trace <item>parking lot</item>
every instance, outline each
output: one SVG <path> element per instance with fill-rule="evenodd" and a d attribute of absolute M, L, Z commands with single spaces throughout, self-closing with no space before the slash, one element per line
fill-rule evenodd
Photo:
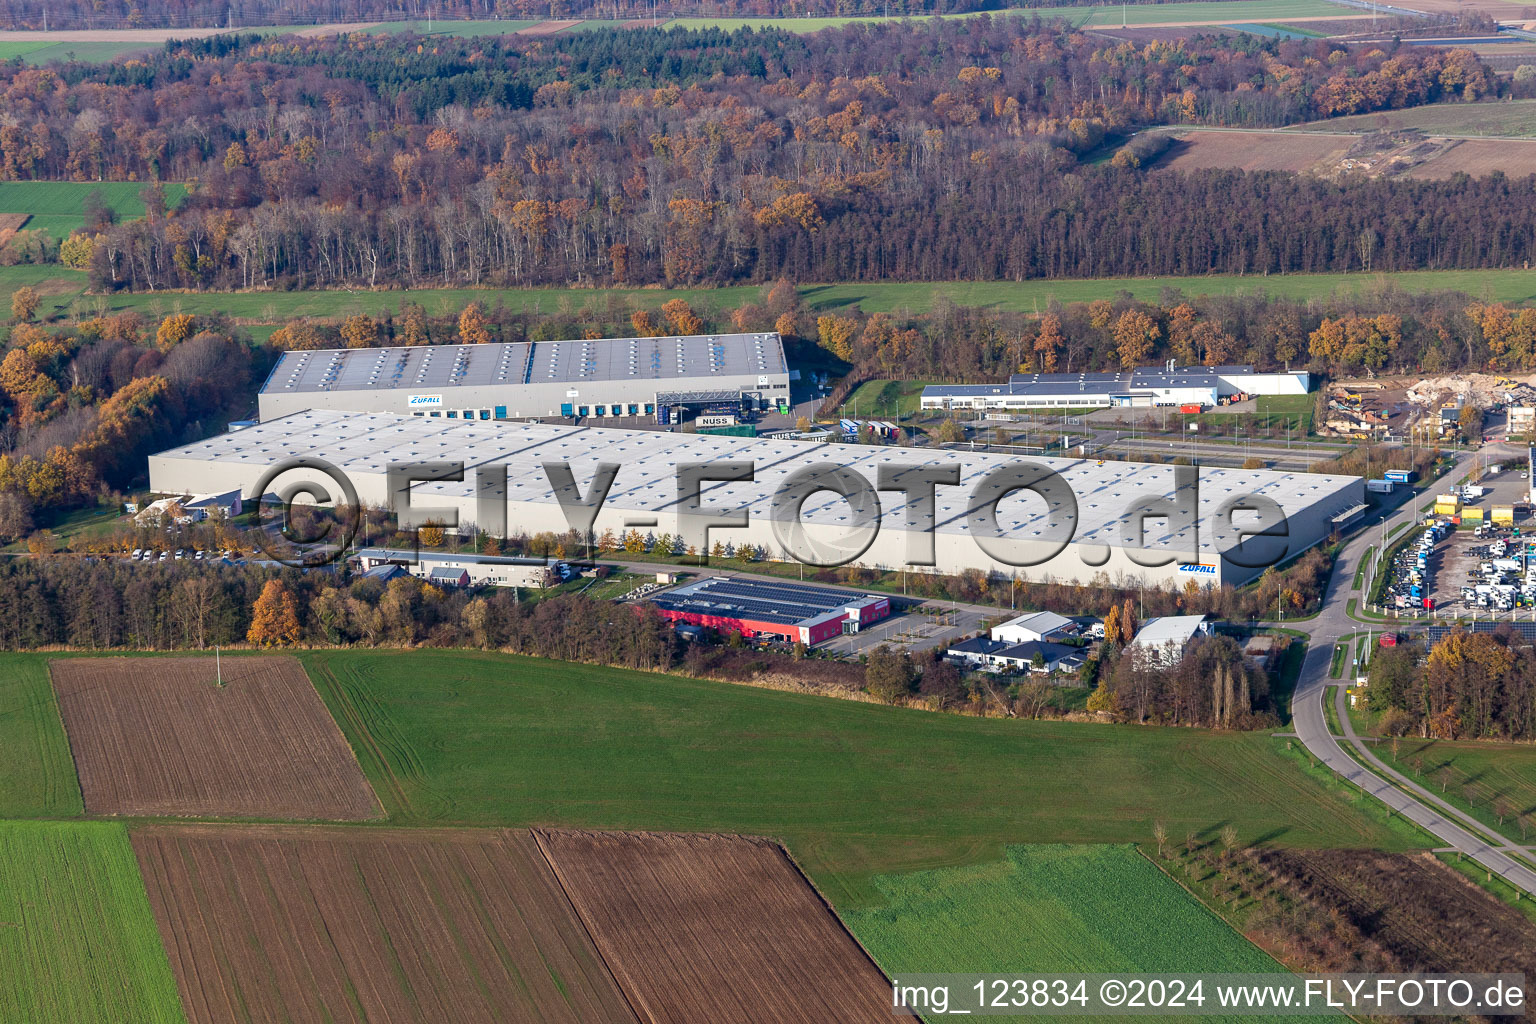
<path fill-rule="evenodd" d="M 1494 617 L 1536 608 L 1536 547 L 1527 552 L 1536 528 L 1528 501 L 1530 482 L 1519 469 L 1487 475 L 1477 484 L 1459 491 L 1461 529 L 1453 528 L 1450 516 L 1434 516 L 1439 525 L 1411 527 L 1409 543 L 1396 554 L 1383 598 L 1385 605 L 1413 613 L 1433 612 L 1454 617 Z"/>
<path fill-rule="evenodd" d="M 933 602 L 902 608 L 893 603 L 893 615 L 856 633 L 838 636 L 820 646 L 822 650 L 852 657 L 883 645 L 913 653 L 952 643 L 980 631 L 990 616 L 971 608 L 952 606 L 944 602 Z"/>

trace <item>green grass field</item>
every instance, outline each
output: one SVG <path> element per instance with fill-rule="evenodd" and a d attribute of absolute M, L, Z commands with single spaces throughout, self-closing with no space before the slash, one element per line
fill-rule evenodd
<path fill-rule="evenodd" d="M 89 1021 L 175 1024 L 184 1020 L 177 988 L 163 948 L 125 826 L 114 823 L 68 823 L 0 822 L 0 965 L 0 1021 L 34 1024 L 77 1024 Z"/>
<path fill-rule="evenodd" d="M 22 58 L 27 64 L 44 65 L 55 60 L 67 62 L 73 60 L 92 62 L 106 62 L 131 54 L 139 54 L 159 49 L 163 44 L 155 42 L 106 40 L 102 41 L 67 41 L 44 45 L 23 54 Z"/>
<path fill-rule="evenodd" d="M 116 211 L 120 220 L 135 219 L 144 216 L 145 208 L 139 194 L 149 183 L 139 182 L 56 182 L 14 181 L 0 183 L 0 213 L 28 213 L 32 215 L 25 228 L 45 230 L 56 239 L 65 238 L 73 231 L 84 226 L 83 206 L 90 193 L 99 190 L 107 204 Z M 182 183 L 165 183 L 167 201 L 174 207 L 187 193 Z"/>
<path fill-rule="evenodd" d="M 1266 294 L 1283 298 L 1316 300 L 1368 295 L 1386 286 L 1411 292 L 1460 291 L 1480 299 L 1513 303 L 1536 302 L 1536 274 L 1518 269 L 1501 270 L 1419 271 L 1390 274 L 1335 274 L 1078 279 L 1016 282 L 939 282 L 806 285 L 799 288 L 808 306 L 819 313 L 859 306 L 867 312 L 924 312 L 941 296 L 959 305 L 1027 312 L 1043 312 L 1051 302 L 1086 302 L 1124 291 L 1143 301 L 1159 301 L 1167 288 L 1189 296 Z M 672 298 L 683 298 L 700 311 L 719 311 L 762 300 L 762 288 L 756 285 L 662 290 L 638 288 L 406 289 L 385 291 L 206 292 L 202 293 L 122 293 L 108 297 L 85 295 L 86 275 L 56 266 L 0 267 L 0 301 L 23 283 L 37 287 L 44 295 L 40 316 L 86 314 L 98 308 L 110 312 L 134 309 L 157 317 L 172 312 L 207 314 L 218 312 L 255 323 L 269 323 L 298 316 L 331 317 L 398 310 L 401 302 L 420 302 L 434 315 L 447 315 L 474 301 L 490 304 L 500 301 L 512 309 L 579 314 L 584 306 L 601 311 L 609 302 L 630 303 L 654 309 Z M 139 186 L 127 183 L 133 196 Z"/>
<path fill-rule="evenodd" d="M 882 906 L 843 913 L 845 922 L 890 976 L 937 970 L 958 973 L 1230 972 L 1235 973 L 1282 972 L 1284 968 L 1210 911 L 1131 846 L 1032 845 L 1007 847 L 1005 859 L 955 868 L 879 877 L 872 882 L 884 901 Z"/>
<path fill-rule="evenodd" d="M 0 658 L 0 752 L 0 818 L 74 817 L 83 813 L 83 805 L 74 766 L 49 679 L 46 656 L 31 654 L 8 654 Z"/>
<path fill-rule="evenodd" d="M 1394 743 L 1389 740 L 1371 745 L 1373 752 L 1397 770 L 1511 840 L 1523 844 L 1536 843 L 1536 745 L 1481 742 L 1459 742 L 1406 737 Z M 1448 765 L 1451 769 L 1450 779 L 1442 792 L 1440 771 Z M 1501 825 L 1498 812 L 1502 803 L 1505 814 Z M 1526 817 L 1526 827 L 1522 829 L 1518 816 Z M 1469 801 L 1467 787 L 1472 787 Z"/>
<path fill-rule="evenodd" d="M 842 409 L 848 414 L 859 418 L 906 419 L 918 415 L 922 390 L 932 381 L 873 380 L 860 385 L 843 404 Z"/>
<path fill-rule="evenodd" d="M 42 39 L 35 41 L 0 41 L 0 60 L 10 60 L 18 57 L 22 57 L 53 45 L 47 41 Z"/>
<path fill-rule="evenodd" d="M 1145 841 L 1158 818 L 1176 835 L 1234 825 L 1245 842 L 1400 849 L 1417 840 L 1353 813 L 1346 796 L 1304 776 L 1267 735 L 975 719 L 603 668 L 459 651 L 401 652 L 315 652 L 300 655 L 395 824 L 474 825 L 566 824 L 589 827 L 735 831 L 781 837 L 839 907 L 867 900 L 869 875 L 998 859 L 1005 843 Z"/>
<path fill-rule="evenodd" d="M 1274 23 L 1351 14 L 1351 9 L 1322 0 L 1220 0 L 1212 2 L 1163 3 L 1157 4 L 1104 5 L 1087 9 L 1091 12 L 1086 24 L 1094 26 L 1119 26 L 1123 22 L 1130 26 L 1149 24 L 1180 24 L 1225 22 Z M 1063 15 L 1078 20 L 1081 16 L 1075 8 L 1062 9 Z"/>
<path fill-rule="evenodd" d="M 1536 99 L 1475 103 L 1444 103 L 1335 118 L 1295 126 L 1283 130 L 1311 132 L 1369 132 L 1386 129 L 1418 129 L 1427 133 L 1466 136 L 1519 138 L 1536 136 Z"/>
<path fill-rule="evenodd" d="M 1211 425 L 1229 424 L 1235 419 L 1242 426 L 1267 430 L 1273 427 L 1282 430 L 1289 429 L 1299 438 L 1310 433 L 1316 398 L 1314 394 L 1302 395 L 1267 395 L 1255 396 L 1255 412 L 1217 412 L 1203 413 L 1191 418 Z"/>

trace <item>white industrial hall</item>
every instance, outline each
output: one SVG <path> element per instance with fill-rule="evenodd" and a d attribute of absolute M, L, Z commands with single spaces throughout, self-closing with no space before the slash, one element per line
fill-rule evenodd
<path fill-rule="evenodd" d="M 160 453 L 149 458 L 150 485 L 157 493 L 239 489 L 249 497 L 271 468 L 298 458 L 320 459 L 347 477 L 362 505 L 389 507 L 388 467 L 407 462 L 462 462 L 464 481 L 416 483 L 410 505 L 484 530 L 497 527 L 477 511 L 476 480 L 486 473 L 511 533 L 565 532 L 572 524 L 552 485 L 547 464 L 568 466 L 578 495 L 589 495 L 600 464 L 611 464 L 616 474 L 591 530 L 692 537 L 719 509 L 744 508 L 748 525 L 710 530 L 709 541 L 761 547 L 770 558 L 793 557 L 780 526 L 793 518 L 821 551 L 843 551 L 874 534 L 854 562 L 874 568 L 908 567 L 954 574 L 972 568 L 1035 579 L 1086 582 L 1101 575 L 1120 582 L 1241 583 L 1262 569 L 1229 561 L 1236 540 L 1217 514 L 1227 505 L 1256 498 L 1271 500 L 1287 520 L 1286 558 L 1321 541 L 1364 505 L 1363 482 L 1359 477 L 1063 459 L 1028 460 L 1056 473 L 1073 494 L 1055 510 L 1035 491 L 1017 490 L 996 502 L 996 532 L 1012 545 L 1002 559 L 990 555 L 973 531 L 977 487 L 988 475 L 1021 463 L 1007 456 L 914 448 L 838 445 L 536 423 L 484 422 L 462 423 L 400 415 L 303 411 Z M 800 473 L 843 471 L 876 488 L 883 466 L 888 470 L 949 466 L 959 484 L 936 486 L 927 510 L 916 493 L 880 490 L 878 532 L 861 527 L 851 502 L 838 493 L 819 491 L 786 514 L 781 490 Z M 754 480 L 704 481 L 695 507 L 680 501 L 679 471 L 750 465 Z M 294 470 L 280 479 L 284 485 L 311 478 L 337 496 L 339 487 L 313 470 Z M 1130 541 L 1124 525 L 1133 511 L 1147 506 L 1164 511 L 1139 522 L 1143 531 Z M 1069 540 L 1060 539 L 1061 517 L 1072 503 L 1077 509 Z M 1198 472 L 1197 494 L 1186 484 Z M 1240 513 L 1230 521 L 1246 528 Z"/>

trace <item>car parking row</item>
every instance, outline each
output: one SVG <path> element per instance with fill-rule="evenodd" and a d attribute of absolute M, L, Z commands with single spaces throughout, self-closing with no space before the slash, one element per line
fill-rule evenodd
<path fill-rule="evenodd" d="M 148 548 L 134 548 L 128 556 L 131 561 L 160 562 L 188 559 L 196 561 L 209 560 L 220 558 L 232 559 L 236 557 L 233 551 L 217 552 L 206 552 L 201 549 L 184 549 L 184 548 L 156 550 Z"/>
<path fill-rule="evenodd" d="M 1460 591 L 1463 602 L 1469 607 L 1499 611 L 1512 611 L 1518 608 L 1536 607 L 1536 566 L 1529 557 L 1529 541 L 1511 536 L 1507 537 L 1494 535 L 1487 543 L 1477 544 L 1468 549 L 1468 566 L 1466 579 Z"/>
<path fill-rule="evenodd" d="M 1431 561 L 1436 545 L 1450 534 L 1453 528 L 1449 521 L 1434 518 L 1424 524 L 1416 541 L 1399 550 L 1388 569 L 1389 573 L 1383 595 L 1384 605 L 1392 608 L 1433 611 L 1435 603 L 1431 593 L 1432 574 Z"/>

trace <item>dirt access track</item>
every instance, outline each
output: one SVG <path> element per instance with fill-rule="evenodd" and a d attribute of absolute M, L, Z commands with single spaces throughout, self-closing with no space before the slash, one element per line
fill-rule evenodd
<path fill-rule="evenodd" d="M 799 1024 L 812 1020 L 848 1024 L 887 1022 L 892 1018 L 891 988 L 882 972 L 823 901 L 781 847 L 766 839 L 736 836 L 537 830 L 534 834 L 600 952 L 647 1024 L 694 1024 L 700 1022 Z"/>
<path fill-rule="evenodd" d="M 80 781 L 86 811 L 93 814 L 229 817 L 308 820 L 360 820 L 382 817 L 382 810 L 345 740 L 299 663 L 290 657 L 222 658 L 223 687 L 217 685 L 214 658 L 69 658 L 50 661 L 50 673 Z"/>
<path fill-rule="evenodd" d="M 164 826 L 133 829 L 132 842 L 190 1024 L 226 1024 L 231 1021 L 420 1022 L 424 1024 L 634 1024 L 637 1020 L 527 831 L 345 828 L 336 826 Z"/>

